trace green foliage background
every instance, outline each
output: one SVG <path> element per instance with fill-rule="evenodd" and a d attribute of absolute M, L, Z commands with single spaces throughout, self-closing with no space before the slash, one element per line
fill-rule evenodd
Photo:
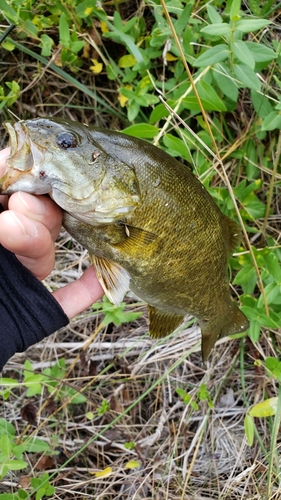
<path fill-rule="evenodd" d="M 54 113 L 100 126 L 122 130 L 128 134 L 148 140 L 189 165 L 214 198 L 224 213 L 238 222 L 243 228 L 243 242 L 230 262 L 233 292 L 250 321 L 249 336 L 252 342 L 262 341 L 262 332 L 270 337 L 275 352 L 280 353 L 281 303 L 280 190 L 281 116 L 280 87 L 281 45 L 278 35 L 278 13 L 281 6 L 272 0 L 243 2 L 236 0 L 206 2 L 187 0 L 124 2 L 105 2 L 69 0 L 62 1 L 0 0 L 2 48 L 2 71 L 0 77 L 0 115 L 2 121 L 10 118 L 9 109 L 24 119 L 36 116 L 36 112 Z M 253 438 L 253 420 L 247 414 L 246 425 L 249 441 Z M 52 76 L 48 83 L 39 84 L 45 71 Z M 56 82 L 66 84 L 54 99 Z M 39 99 L 32 90 L 38 81 L 41 97 Z M 26 91 L 29 87 L 31 99 L 26 100 Z M 19 61 L 19 66 L 9 65 L 10 61 Z M 279 381 L 279 372 L 270 375 Z M 8 27 L 13 24 L 15 28 L 7 34 Z"/>

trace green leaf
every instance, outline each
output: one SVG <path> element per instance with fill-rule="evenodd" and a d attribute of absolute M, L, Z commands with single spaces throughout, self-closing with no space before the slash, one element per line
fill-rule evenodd
<path fill-rule="evenodd" d="M 189 21 L 193 6 L 193 2 L 188 2 L 186 6 L 184 8 L 180 16 L 177 20 L 174 25 L 174 28 L 179 36 L 186 27 Z"/>
<path fill-rule="evenodd" d="M 255 286 L 257 282 L 257 275 L 255 269 L 253 265 L 246 265 L 238 272 L 234 279 L 233 284 L 241 284 L 245 293 L 249 294 L 253 293 Z"/>
<path fill-rule="evenodd" d="M 244 41 L 238 40 L 233 43 L 233 52 L 236 58 L 241 62 L 253 69 L 255 68 L 255 60 L 247 46 Z"/>
<path fill-rule="evenodd" d="M 261 89 L 261 83 L 260 81 L 253 70 L 244 64 L 235 64 L 234 67 L 234 72 L 237 78 L 243 85 L 245 87 L 258 91 Z"/>
<path fill-rule="evenodd" d="M 258 116 L 264 119 L 270 114 L 273 110 L 272 106 L 270 102 L 266 97 L 266 96 L 253 90 L 251 90 L 251 97 L 254 108 Z"/>
<path fill-rule="evenodd" d="M 50 452 L 50 445 L 46 442 L 38 438 L 28 438 L 22 441 L 22 443 L 16 448 L 23 448 L 23 451 L 33 453 L 46 452 Z"/>
<path fill-rule="evenodd" d="M 200 30 L 201 33 L 205 33 L 211 36 L 216 36 L 214 37 L 221 36 L 228 34 L 231 34 L 231 28 L 229 24 L 225 23 L 214 23 L 216 24 L 211 24 L 207 26 L 206 26 Z"/>
<path fill-rule="evenodd" d="M 13 23 L 17 24 L 18 22 L 18 15 L 16 11 L 4 0 L 0 0 L 0 11 L 4 11 L 3 12 L 8 18 L 9 19 L 13 21 Z"/>
<path fill-rule="evenodd" d="M 266 265 L 267 269 L 269 272 L 280 285 L 281 282 L 281 267 L 277 257 L 276 256 L 272 251 L 266 258 Z"/>
<path fill-rule="evenodd" d="M 222 63 L 218 63 L 213 66 L 212 73 L 217 84 L 222 93 L 230 99 L 235 102 L 237 102 L 238 96 L 238 88 L 234 80 L 234 78 L 226 64 Z"/>
<path fill-rule="evenodd" d="M 276 413 L 278 402 L 278 397 L 274 397 L 266 400 L 253 406 L 249 411 L 249 415 L 253 417 L 263 417 L 274 416 Z"/>
<path fill-rule="evenodd" d="M 60 42 L 63 48 L 69 48 L 70 42 L 70 33 L 69 26 L 67 21 L 66 16 L 64 12 L 62 12 L 61 16 L 60 14 L 59 27 L 59 32 Z"/>
<path fill-rule="evenodd" d="M 44 56 L 49 57 L 51 54 L 51 50 L 54 43 L 54 41 L 48 35 L 44 34 L 42 34 L 40 38 L 41 38 L 41 41 L 40 45 L 41 49 L 41 54 Z"/>
<path fill-rule="evenodd" d="M 193 66 L 198 67 L 205 67 L 223 61 L 230 56 L 230 52 L 228 46 L 225 44 L 220 44 L 208 49 L 202 54 L 198 57 L 198 59 L 193 62 Z"/>
<path fill-rule="evenodd" d="M 171 134 L 168 133 L 164 135 L 163 140 L 164 145 L 168 148 L 170 153 L 176 153 L 172 155 L 174 156 L 178 156 L 184 158 L 189 162 L 193 161 L 192 160 L 190 153 L 188 149 L 184 143 L 180 138 L 176 137 Z"/>
<path fill-rule="evenodd" d="M 246 47 L 247 46 L 253 57 L 256 62 L 265 62 L 269 61 L 269 62 L 278 57 L 276 53 L 273 50 L 262 44 L 253 42 L 245 42 Z"/>
<path fill-rule="evenodd" d="M 267 131 L 269 131 L 277 129 L 281 129 L 281 114 L 280 114 L 276 111 L 274 111 L 271 113 L 263 120 L 261 129 Z"/>
<path fill-rule="evenodd" d="M 219 13 L 218 13 L 216 9 L 215 9 L 209 4 L 207 4 L 207 12 L 210 20 L 212 24 L 216 24 L 223 23 L 223 20 Z"/>
<path fill-rule="evenodd" d="M 160 103 L 162 104 L 157 105 L 152 111 L 150 115 L 149 121 L 150 123 L 154 123 L 157 122 L 163 118 L 168 116 L 169 115 L 169 111 L 167 109 L 164 104 Z M 169 105 L 169 100 L 168 103 Z"/>
<path fill-rule="evenodd" d="M 135 65 L 137 61 L 135 57 L 134 56 L 130 54 L 127 54 L 123 56 L 118 60 L 118 66 L 121 68 L 129 68 Z"/>
<path fill-rule="evenodd" d="M 231 2 L 230 15 L 229 13 L 231 21 L 236 21 L 240 19 L 240 16 L 241 0 L 232 0 Z"/>
<path fill-rule="evenodd" d="M 244 19 L 235 23 L 235 29 L 242 31 L 243 33 L 247 33 L 261 29 L 270 24 L 272 22 L 265 19 Z"/>
<path fill-rule="evenodd" d="M 200 98 L 202 98 L 205 102 L 209 104 L 209 109 L 211 106 L 212 110 L 219 111 L 226 111 L 226 109 L 225 105 L 222 100 L 221 100 L 212 86 L 203 80 L 201 80 L 198 85 L 198 91 Z"/>
<path fill-rule="evenodd" d="M 248 329 L 248 334 L 252 342 L 257 342 L 259 339 L 261 331 L 261 325 L 259 321 L 255 320 L 253 320 L 252 322 L 251 320 L 249 331 Z M 244 313 L 244 308 L 242 308 L 242 309 Z"/>
<path fill-rule="evenodd" d="M 251 446 L 253 445 L 254 437 L 254 430 L 255 428 L 253 420 L 250 415 L 246 414 L 244 421 L 244 425 L 246 437 L 249 444 Z"/>
<path fill-rule="evenodd" d="M 24 24 L 24 27 L 23 27 L 31 36 L 36 37 L 37 37 L 38 31 L 38 29 L 36 25 L 29 19 L 27 19 Z"/>
<path fill-rule="evenodd" d="M 90 15 L 94 13 L 96 5 L 96 0 L 86 0 L 82 2 L 77 2 L 76 11 L 77 16 L 81 18 L 82 19 L 89 18 Z"/>
<path fill-rule="evenodd" d="M 123 130 L 121 132 L 134 137 L 147 138 L 153 138 L 158 134 L 159 130 L 157 127 L 150 125 L 146 123 L 141 123 L 134 125 L 130 126 Z"/>

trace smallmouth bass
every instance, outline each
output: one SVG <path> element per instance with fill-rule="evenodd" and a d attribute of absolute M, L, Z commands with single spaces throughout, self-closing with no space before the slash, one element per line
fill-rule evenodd
<path fill-rule="evenodd" d="M 64 211 L 63 225 L 68 232 L 89 251 L 100 282 L 108 298 L 118 305 L 129 288 L 138 296 L 148 303 L 149 327 L 152 338 L 164 337 L 174 331 L 182 322 L 186 314 L 191 314 L 197 318 L 202 332 L 202 356 L 205 361 L 217 339 L 223 336 L 244 331 L 249 327 L 248 321 L 231 298 L 227 273 L 228 258 L 240 241 L 240 230 L 236 223 L 222 214 L 212 198 L 199 181 L 185 166 L 158 148 L 142 140 L 112 131 L 95 128 L 62 119 L 39 118 L 5 125 L 10 137 L 11 153 L 7 160 L 8 170 L 0 180 L 0 193 L 9 194 L 19 190 L 35 194 L 48 194 Z"/>

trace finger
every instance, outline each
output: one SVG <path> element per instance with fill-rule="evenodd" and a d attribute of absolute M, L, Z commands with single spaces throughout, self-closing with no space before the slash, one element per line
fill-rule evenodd
<path fill-rule="evenodd" d="M 39 222 L 30 219 L 18 212 L 9 210 L 0 214 L 0 243 L 6 248 L 15 254 L 20 262 L 40 280 L 44 279 L 52 270 L 54 266 L 55 254 L 53 241 L 50 233 L 46 227 Z"/>
<path fill-rule="evenodd" d="M 0 176 L 1 178 L 4 174 L 7 167 L 6 164 L 6 160 L 10 152 L 10 148 L 6 148 L 0 151 Z"/>
<path fill-rule="evenodd" d="M 8 206 L 10 210 L 22 213 L 25 217 L 41 223 L 49 230 L 54 241 L 57 237 L 60 231 L 62 220 L 62 211 L 59 206 L 54 203 L 48 196 L 36 196 L 23 192 L 17 192 L 10 196 Z"/>
<path fill-rule="evenodd" d="M 6 159 L 8 156 L 10 152 L 10 148 L 6 148 L 6 149 L 0 151 L 0 178 L 3 176 L 6 170 Z M 6 209 L 7 207 L 7 201 L 8 197 L 4 195 L 0 195 L 0 202 Z"/>
<path fill-rule="evenodd" d="M 70 319 L 86 309 L 103 296 L 104 294 L 103 290 L 98 280 L 93 266 L 90 266 L 79 279 L 53 292 L 53 296 L 60 304 L 66 314 Z"/>

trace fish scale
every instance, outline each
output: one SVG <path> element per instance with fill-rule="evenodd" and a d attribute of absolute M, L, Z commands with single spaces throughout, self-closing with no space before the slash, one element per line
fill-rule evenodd
<path fill-rule="evenodd" d="M 171 333 L 181 324 L 186 314 L 192 314 L 197 318 L 202 332 L 202 357 L 206 360 L 217 339 L 233 333 L 244 331 L 248 328 L 248 321 L 231 297 L 227 273 L 228 259 L 240 239 L 240 230 L 236 223 L 223 215 L 205 188 L 187 167 L 160 149 L 144 141 L 117 132 L 90 127 L 63 119 L 48 119 L 40 118 L 6 125 L 10 135 L 12 149 L 8 162 L 8 171 L 0 181 L 0 192 L 9 194 L 18 190 L 24 190 L 36 194 L 48 193 L 64 210 L 63 224 L 67 231 L 90 252 L 92 261 L 96 267 L 98 279 L 112 303 L 119 303 L 129 288 L 148 304 L 150 335 L 154 338 L 161 338 Z"/>

